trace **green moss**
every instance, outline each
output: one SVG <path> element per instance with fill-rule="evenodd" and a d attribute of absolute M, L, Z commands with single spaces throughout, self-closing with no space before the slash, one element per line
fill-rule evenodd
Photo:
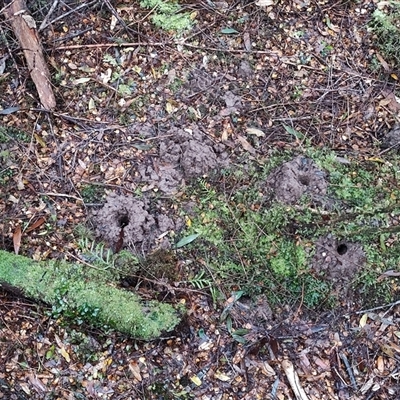
<path fill-rule="evenodd" d="M 154 9 L 152 16 L 152 20 L 155 25 L 163 30 L 179 32 L 189 29 L 192 25 L 192 20 L 189 13 L 182 13 L 181 8 L 178 3 L 174 1 L 156 0 L 142 0 L 140 3 L 141 7 L 150 9 Z"/>
<path fill-rule="evenodd" d="M 14 255 L 0 250 L 0 280 L 21 289 L 29 297 L 51 304 L 59 311 L 63 313 L 68 313 L 98 326 L 107 326 L 130 335 L 135 338 L 149 340 L 158 337 L 162 332 L 172 330 L 179 321 L 178 313 L 170 304 L 163 304 L 155 301 L 143 302 L 136 294 L 118 288 L 114 271 L 105 269 L 101 270 L 63 262 L 35 262 L 25 257 Z"/>

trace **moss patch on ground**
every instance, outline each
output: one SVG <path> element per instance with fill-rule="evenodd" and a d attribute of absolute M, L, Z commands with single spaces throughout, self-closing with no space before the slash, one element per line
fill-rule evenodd
<path fill-rule="evenodd" d="M 322 203 L 318 204 L 306 194 L 295 204 L 285 204 L 275 201 L 266 183 L 271 172 L 285 161 L 292 159 L 297 155 L 292 152 L 274 154 L 264 163 L 251 162 L 223 171 L 210 180 L 199 179 L 188 192 L 188 199 L 196 203 L 196 212 L 186 215 L 190 227 L 186 233 L 201 235 L 190 245 L 193 256 L 203 261 L 196 273 L 201 273 L 203 280 L 208 276 L 211 286 L 228 297 L 231 291 L 242 290 L 249 295 L 265 294 L 272 305 L 284 305 L 302 302 L 309 307 L 329 307 L 338 304 L 345 293 L 351 293 L 365 304 L 371 305 L 393 300 L 399 295 L 398 285 L 395 277 L 381 276 L 385 271 L 398 269 L 400 261 L 400 244 L 398 238 L 400 212 L 399 166 L 399 157 L 394 155 L 386 159 L 373 158 L 360 161 L 340 158 L 333 152 L 309 147 L 300 152 L 304 158 L 313 160 L 325 175 L 328 182 L 328 190 Z M 340 280 L 333 281 L 329 270 L 314 266 L 316 253 L 324 250 L 316 245 L 321 238 L 332 238 L 337 245 L 334 250 L 340 263 L 341 252 L 356 248 L 365 255 L 365 262 L 357 267 L 357 273 L 349 278 L 345 288 Z"/>

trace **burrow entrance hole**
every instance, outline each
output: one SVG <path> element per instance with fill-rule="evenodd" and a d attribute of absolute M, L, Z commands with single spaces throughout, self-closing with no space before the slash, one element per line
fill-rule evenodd
<path fill-rule="evenodd" d="M 343 255 L 347 253 L 348 249 L 347 245 L 344 243 L 342 243 L 337 246 L 337 252 L 339 255 Z"/>
<path fill-rule="evenodd" d="M 122 215 L 118 218 L 118 226 L 121 228 L 125 228 L 129 223 L 129 216 L 126 214 Z"/>
<path fill-rule="evenodd" d="M 310 184 L 310 177 L 306 175 L 300 175 L 298 178 L 300 183 L 305 186 L 309 186 Z"/>

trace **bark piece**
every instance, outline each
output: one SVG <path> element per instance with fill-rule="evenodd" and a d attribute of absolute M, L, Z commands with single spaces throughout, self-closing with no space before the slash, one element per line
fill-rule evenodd
<path fill-rule="evenodd" d="M 54 109 L 56 105 L 55 97 L 51 86 L 50 75 L 48 68 L 43 55 L 43 50 L 38 35 L 35 22 L 31 15 L 27 11 L 27 7 L 24 0 L 13 0 L 4 10 L 4 15 L 11 25 L 14 33 L 20 44 L 27 62 L 31 77 L 35 85 L 38 92 L 40 101 L 44 108 L 48 110 Z"/>

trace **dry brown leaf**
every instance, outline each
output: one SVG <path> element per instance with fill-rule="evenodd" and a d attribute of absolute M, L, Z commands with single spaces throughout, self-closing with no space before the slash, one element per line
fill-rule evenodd
<path fill-rule="evenodd" d="M 400 109 L 400 101 L 398 97 L 392 91 L 388 90 L 383 90 L 382 93 L 385 97 L 383 100 L 381 100 L 379 104 L 382 106 L 386 106 L 390 111 L 394 112 L 398 112 Z"/>
<path fill-rule="evenodd" d="M 240 143 L 244 149 L 245 150 L 249 152 L 249 153 L 253 155 L 257 152 L 256 151 L 254 148 L 243 136 L 239 135 L 238 134 L 237 138 Z"/>
<path fill-rule="evenodd" d="M 200 386 L 202 383 L 200 379 L 197 375 L 194 375 L 190 377 L 190 379 L 196 386 Z"/>
<path fill-rule="evenodd" d="M 264 375 L 269 376 L 275 376 L 276 374 L 276 373 L 272 367 L 267 361 L 263 361 L 262 363 L 261 361 L 261 370 Z"/>
<path fill-rule="evenodd" d="M 258 137 L 264 137 L 265 135 L 265 133 L 261 130 L 257 128 L 252 127 L 248 127 L 247 129 L 246 127 L 246 133 L 250 135 L 254 135 Z"/>
<path fill-rule="evenodd" d="M 368 313 L 364 313 L 362 317 L 361 317 L 359 322 L 359 326 L 362 328 L 366 325 L 368 318 Z"/>
<path fill-rule="evenodd" d="M 383 357 L 381 356 L 380 355 L 377 359 L 377 368 L 380 373 L 383 373 L 385 369 Z"/>
<path fill-rule="evenodd" d="M 390 72 L 390 68 L 388 64 L 378 52 L 376 52 L 375 55 L 376 57 L 379 61 L 386 72 Z"/>
<path fill-rule="evenodd" d="M 331 368 L 330 364 L 328 360 L 324 360 L 316 356 L 313 357 L 313 358 L 316 365 L 320 367 L 322 370 L 327 371 L 331 369 Z"/>
<path fill-rule="evenodd" d="M 28 378 L 31 383 L 39 393 L 45 393 L 47 390 L 45 386 L 41 380 L 35 375 L 31 374 L 29 374 Z"/>
<path fill-rule="evenodd" d="M 25 233 L 28 233 L 34 230 L 44 224 L 46 220 L 44 217 L 40 217 L 31 225 L 25 230 Z"/>
<path fill-rule="evenodd" d="M 252 47 L 252 42 L 251 44 L 250 36 L 248 32 L 246 32 L 243 34 L 243 38 L 244 46 L 247 51 L 251 51 Z"/>
<path fill-rule="evenodd" d="M 139 381 L 140 382 L 142 381 L 142 377 L 140 372 L 140 368 L 137 362 L 134 361 L 129 364 L 129 368 L 133 375 L 135 379 Z"/>
<path fill-rule="evenodd" d="M 303 370 L 306 374 L 311 374 L 312 369 L 311 364 L 308 358 L 305 350 L 304 350 L 300 353 L 299 360 L 300 358 L 300 363 Z"/>
<path fill-rule="evenodd" d="M 221 381 L 226 382 L 230 380 L 231 380 L 231 378 L 225 374 L 219 371 L 216 371 L 214 375 L 214 377 Z"/>
<path fill-rule="evenodd" d="M 18 225 L 15 229 L 14 233 L 13 234 L 13 239 L 14 253 L 18 255 L 21 243 L 22 234 L 22 230 L 20 225 Z"/>
<path fill-rule="evenodd" d="M 400 272 L 392 270 L 388 270 L 380 275 L 377 279 L 378 283 L 379 282 L 386 278 L 391 277 L 398 277 L 400 276 Z"/>

